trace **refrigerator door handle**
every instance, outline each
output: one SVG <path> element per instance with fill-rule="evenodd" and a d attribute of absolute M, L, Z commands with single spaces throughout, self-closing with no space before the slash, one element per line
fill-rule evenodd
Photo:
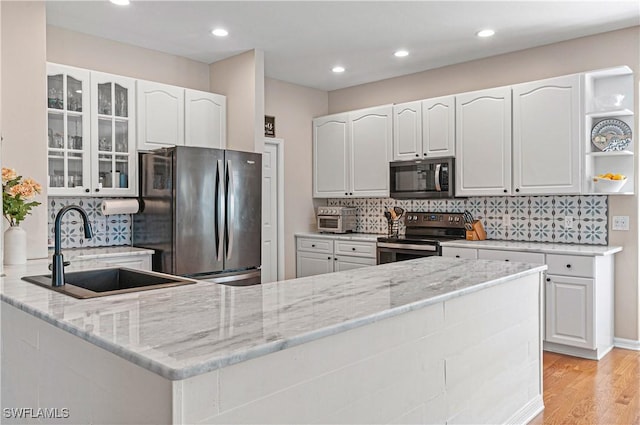
<path fill-rule="evenodd" d="M 224 230 L 225 224 L 223 218 L 224 217 L 225 205 L 224 174 L 223 176 L 224 165 L 222 160 L 217 160 L 217 171 L 216 194 L 216 201 L 217 205 L 216 212 L 217 215 L 216 220 L 216 257 L 217 261 L 222 261 L 224 248 Z"/>
<path fill-rule="evenodd" d="M 230 259 L 232 255 L 233 249 L 234 236 L 233 231 L 233 226 L 230 226 L 229 224 L 231 220 L 235 219 L 235 186 L 233 177 L 232 160 L 227 160 L 227 206 L 227 213 L 226 217 L 228 241 L 226 257 L 226 259 Z"/>

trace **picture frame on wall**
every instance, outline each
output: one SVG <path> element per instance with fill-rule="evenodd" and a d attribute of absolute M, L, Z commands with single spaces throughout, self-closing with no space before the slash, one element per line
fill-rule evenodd
<path fill-rule="evenodd" d="M 265 137 L 275 137 L 275 117 L 273 116 L 269 116 L 265 115 Z"/>

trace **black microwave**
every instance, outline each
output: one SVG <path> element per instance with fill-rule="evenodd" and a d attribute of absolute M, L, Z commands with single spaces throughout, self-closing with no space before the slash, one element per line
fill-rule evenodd
<path fill-rule="evenodd" d="M 453 157 L 446 157 L 442 158 L 424 159 L 405 161 L 398 161 L 390 162 L 390 197 L 398 199 L 453 198 L 455 189 L 454 178 L 455 174 Z"/>

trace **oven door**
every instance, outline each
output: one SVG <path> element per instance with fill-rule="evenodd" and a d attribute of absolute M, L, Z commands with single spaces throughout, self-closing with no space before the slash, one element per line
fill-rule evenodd
<path fill-rule="evenodd" d="M 318 215 L 317 218 L 317 225 L 318 231 L 325 232 L 332 232 L 341 233 L 343 225 L 342 224 L 342 217 L 339 215 Z"/>
<path fill-rule="evenodd" d="M 377 247 L 377 265 L 395 262 L 415 259 L 432 256 L 441 256 L 441 250 L 439 246 L 433 245 L 420 245 L 397 243 L 386 243 L 378 242 Z"/>

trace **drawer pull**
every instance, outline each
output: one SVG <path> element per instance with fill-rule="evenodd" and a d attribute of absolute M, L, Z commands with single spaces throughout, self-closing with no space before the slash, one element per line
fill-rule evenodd
<path fill-rule="evenodd" d="M 314 244 L 312 244 L 311 247 L 314 248 L 317 246 Z"/>
<path fill-rule="evenodd" d="M 455 255 L 455 258 L 461 258 L 460 255 Z"/>
<path fill-rule="evenodd" d="M 331 257 L 328 257 L 328 260 L 331 260 Z"/>
<path fill-rule="evenodd" d="M 566 267 L 566 268 L 570 269 L 572 267 L 571 264 L 567 264 Z"/>
<path fill-rule="evenodd" d="M 356 248 L 354 247 L 352 247 L 352 251 L 356 251 Z"/>
<path fill-rule="evenodd" d="M 506 263 L 507 262 L 511 261 L 509 259 L 505 259 Z"/>
<path fill-rule="evenodd" d="M 334 258 L 335 261 L 338 261 L 338 258 Z"/>

